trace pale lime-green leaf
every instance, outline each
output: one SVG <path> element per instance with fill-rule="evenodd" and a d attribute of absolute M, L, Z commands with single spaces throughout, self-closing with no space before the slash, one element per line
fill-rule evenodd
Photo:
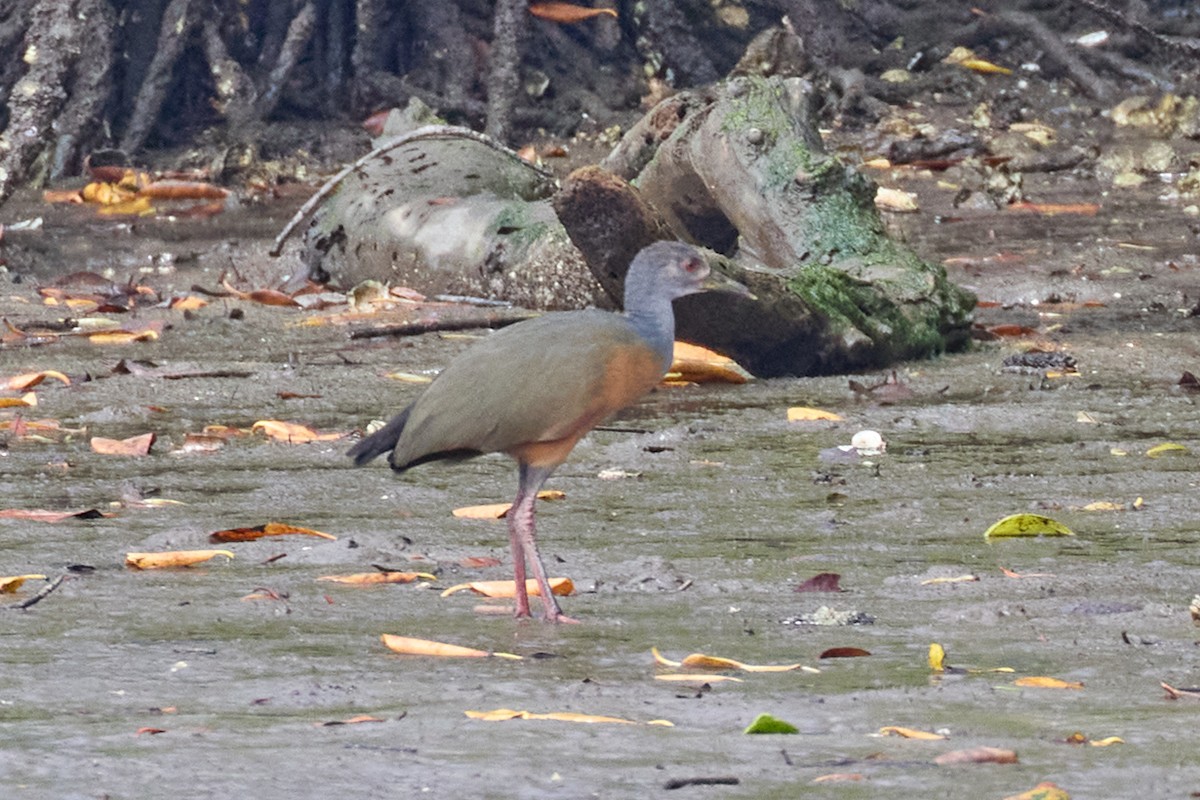
<path fill-rule="evenodd" d="M 995 523 L 985 532 L 985 538 L 1052 536 L 1071 536 L 1075 535 L 1068 527 L 1053 519 L 1042 515 L 1023 513 L 1008 516 Z"/>

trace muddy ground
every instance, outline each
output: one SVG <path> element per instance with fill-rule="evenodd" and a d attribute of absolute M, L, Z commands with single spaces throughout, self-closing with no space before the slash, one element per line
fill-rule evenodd
<path fill-rule="evenodd" d="M 1027 326 L 1027 334 L 982 342 L 971 352 L 897 367 L 910 394 L 887 404 L 854 395 L 844 376 L 663 389 L 583 441 L 549 485 L 567 498 L 541 507 L 542 545 L 554 572 L 572 577 L 580 590 L 563 605 L 584 624 L 555 627 L 473 612 L 480 600 L 436 591 L 464 581 L 509 576 L 504 523 L 455 520 L 453 507 L 509 499 L 516 471 L 502 456 L 393 476 L 382 464 L 350 469 L 343 440 L 294 445 L 247 435 L 209 454 L 180 454 L 186 433 L 279 418 L 346 435 L 401 408 L 421 387 L 385 377 L 395 371 L 431 374 L 470 342 L 462 337 L 350 340 L 345 326 L 300 324 L 321 314 L 221 298 L 194 312 L 141 308 L 135 318 L 167 323 L 157 340 L 101 347 L 80 338 L 0 348 L 0 376 L 54 369 L 75 377 L 70 387 L 48 380 L 23 419 L 53 419 L 81 433 L 0 438 L 0 505 L 6 508 L 99 509 L 113 516 L 50 523 L 0 518 L 0 574 L 69 575 L 59 589 L 29 609 L 0 611 L 0 773 L 12 798 L 297 797 L 346 792 L 356 796 L 643 797 L 683 778 L 735 778 L 739 783 L 681 789 L 680 797 L 1006 797 L 1051 780 L 1078 798 L 1183 797 L 1200 790 L 1194 743 L 1195 699 L 1168 700 L 1159 684 L 1198 685 L 1197 633 L 1187 608 L 1196 591 L 1200 410 L 1178 380 L 1200 366 L 1196 329 L 1197 221 L 1157 183 L 1116 193 L 1093 176 L 1052 176 L 1030 186 L 1039 202 L 1099 202 L 1098 214 L 1041 215 L 951 206 L 946 175 L 887 175 L 880 179 L 918 192 L 923 212 L 891 219 L 895 232 L 980 295 L 979 324 Z M 62 318 L 34 290 L 57 274 L 83 269 L 137 276 L 165 297 L 216 285 L 230 266 L 254 289 L 293 269 L 262 255 L 296 201 L 204 221 L 117 223 L 26 201 L 5 207 L 6 220 L 42 213 L 46 227 L 21 239 L 25 260 L 0 283 L 2 316 L 14 322 Z M 337 541 L 289 537 L 232 545 L 236 559 L 166 573 L 125 569 L 125 552 L 207 547 L 209 532 L 277 520 L 329 532 Z M 695 685 L 656 681 L 650 647 L 676 659 L 696 651 L 757 663 L 805 663 L 821 671 L 741 674 L 743 681 Z M 439 660 L 390 654 L 378 641 L 387 632 L 522 654 L 526 660 Z M 1046 512 L 1076 531 L 1075 537 L 986 542 L 982 533 L 1005 514 Z M 526 720 L 477 722 L 462 712 L 498 708 L 669 720 L 675 727 Z M 1036 343 L 1072 354 L 1080 374 L 1058 378 L 1001 371 L 1002 359 Z M 323 575 L 371 570 L 373 564 L 437 573 L 434 585 L 344 587 L 316 582 Z M 863 428 L 881 431 L 889 451 L 868 463 L 829 463 L 819 456 Z M 935 755 L 980 744 L 1016 750 L 1019 764 L 935 766 Z M 97 455 L 89 437 L 121 438 L 153 431 L 159 439 L 146 458 Z M 822 606 L 863 612 L 874 622 L 842 628 L 788 624 Z M 114 373 L 121 358 L 224 375 L 182 378 Z M 741 731 L 762 711 L 794 723 L 799 735 L 746 736 Z M 950 665 L 1015 671 L 933 674 L 925 661 L 930 642 L 945 645 Z M 817 572 L 841 573 L 841 594 L 797 594 L 792 589 Z M 787 423 L 785 409 L 799 404 L 837 411 L 845 422 Z M 877 735 L 892 724 L 945 733 L 947 740 L 919 741 Z M 1051 676 L 1084 684 L 1082 689 L 1019 688 L 1017 676 Z M 829 647 L 863 647 L 867 658 L 818 659 Z M 1094 741 L 1117 735 L 1124 743 L 1103 747 L 1064 743 L 1075 731 Z M 156 508 L 114 504 L 139 495 L 181 502 Z M 1144 453 L 1164 441 L 1189 448 L 1157 459 Z M 977 582 L 926 585 L 927 579 L 971 574 Z M 502 565 L 467 568 L 462 559 L 492 556 Z M 618 481 L 597 478 L 609 468 L 637 474 Z M 364 713 L 382 721 L 328 726 Z M 16 603 L 38 590 L 32 581 L 10 599 Z M 1126 510 L 1083 511 L 1100 500 Z M 265 587 L 278 599 L 243 599 Z"/>

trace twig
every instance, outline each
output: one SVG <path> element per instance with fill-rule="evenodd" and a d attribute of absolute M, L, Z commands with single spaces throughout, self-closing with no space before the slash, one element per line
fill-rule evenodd
<path fill-rule="evenodd" d="M 408 336 L 441 331 L 455 331 L 484 328 L 497 329 L 532 318 L 539 315 L 530 313 L 505 315 L 490 313 L 484 315 L 451 319 L 428 319 L 410 323 L 364 327 L 351 331 L 350 339 L 363 339 L 390 336 Z"/>
<path fill-rule="evenodd" d="M 269 255 L 279 257 L 284 245 L 295 229 L 307 219 L 318 205 L 331 195 L 345 178 L 371 161 L 393 150 L 416 141 L 432 139 L 465 138 L 481 143 L 539 172 L 548 179 L 553 179 L 552 174 L 521 159 L 519 155 L 490 137 L 466 128 L 446 125 L 428 125 L 391 139 L 382 144 L 344 168 L 327 181 L 295 214 L 276 238 Z"/>
<path fill-rule="evenodd" d="M 1165 36 L 1153 30 L 1140 21 L 1133 19 L 1121 12 L 1095 0 L 1073 0 L 1076 4 L 1084 7 L 1110 22 L 1123 26 L 1155 41 L 1162 46 L 1182 53 L 1200 57 L 1200 43 L 1193 39 L 1176 39 Z"/>
<path fill-rule="evenodd" d="M 21 601 L 5 606 L 6 609 L 19 610 L 27 609 L 44 599 L 57 589 L 64 581 L 68 577 L 65 575 L 60 575 L 47 584 L 35 594 Z"/>

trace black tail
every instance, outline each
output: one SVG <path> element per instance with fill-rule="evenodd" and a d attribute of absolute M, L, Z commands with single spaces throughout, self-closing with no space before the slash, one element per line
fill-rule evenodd
<path fill-rule="evenodd" d="M 347 456 L 353 459 L 355 466 L 361 466 L 375 458 L 394 449 L 407 422 L 411 409 L 411 405 L 388 422 L 380 429 L 359 442 L 347 452 Z"/>

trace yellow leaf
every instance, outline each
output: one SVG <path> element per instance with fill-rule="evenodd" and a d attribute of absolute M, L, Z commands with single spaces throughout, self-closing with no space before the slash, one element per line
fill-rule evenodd
<path fill-rule="evenodd" d="M 1007 516 L 994 524 L 984 534 L 985 538 L 1029 537 L 1040 536 L 1073 536 L 1074 534 L 1069 528 L 1053 519 L 1042 515 L 1024 513 Z"/>
<path fill-rule="evenodd" d="M 401 583 L 410 583 L 419 579 L 436 580 L 436 576 L 430 573 L 385 571 L 387 572 L 374 572 L 324 576 L 318 577 L 316 581 L 333 582 L 354 585 L 371 585 Z"/>
<path fill-rule="evenodd" d="M 1187 447 L 1178 443 L 1166 442 L 1155 446 L 1147 450 L 1145 454 L 1147 457 L 1156 458 L 1169 454 L 1185 454 L 1189 452 Z"/>
<path fill-rule="evenodd" d="M 1033 788 L 1020 794 L 1007 797 L 1003 800 L 1070 800 L 1070 795 L 1055 784 L 1051 782 L 1042 782 Z"/>
<path fill-rule="evenodd" d="M 944 649 L 939 643 L 932 643 L 929 647 L 927 661 L 931 670 L 940 672 L 945 670 L 945 660 L 946 654 Z"/>
<path fill-rule="evenodd" d="M 739 670 L 750 672 L 782 672 L 800 670 L 818 672 L 820 671 L 799 663 L 784 665 L 753 665 L 727 658 L 696 653 L 690 654 L 680 662 L 675 662 L 665 658 L 658 652 L 657 648 L 652 648 L 652 655 L 659 666 L 678 667 L 693 669 Z"/>
<path fill-rule="evenodd" d="M 674 682 L 682 682 L 700 684 L 707 683 L 730 682 L 744 682 L 743 679 L 733 676 L 717 674 L 703 673 L 683 674 L 677 673 L 658 675 L 654 676 L 655 680 Z"/>
<path fill-rule="evenodd" d="M 417 655 L 441 657 L 474 658 L 496 657 L 517 660 L 521 660 L 522 656 L 506 653 L 492 652 L 435 641 L 387 634 L 381 634 L 381 640 L 388 648 L 398 653 L 409 655 Z"/>
<path fill-rule="evenodd" d="M 798 406 L 787 408 L 787 418 L 789 422 L 798 421 L 843 421 L 843 417 L 835 413 L 815 408 Z"/>
<path fill-rule="evenodd" d="M 493 503 L 455 508 L 452 512 L 453 516 L 465 519 L 500 519 L 505 518 L 512 504 L 508 503 Z M 559 490 L 543 490 L 538 492 L 537 499 L 545 501 L 555 501 L 565 499 L 565 493 Z"/>
<path fill-rule="evenodd" d="M 19 398 L 0 398 L 0 408 L 13 407 L 37 407 L 37 395 L 33 392 L 28 392 Z"/>
<path fill-rule="evenodd" d="M 979 581 L 979 576 L 968 574 L 959 576 L 947 577 L 937 577 L 921 581 L 921 585 L 927 585 L 948 584 Z"/>
<path fill-rule="evenodd" d="M 689 382 L 723 382 L 737 384 L 745 383 L 751 378 L 750 374 L 734 361 L 728 357 L 699 346 L 678 341 L 674 343 L 673 361 L 668 374 Z"/>
<path fill-rule="evenodd" d="M 1126 505 L 1109 501 L 1096 501 L 1083 506 L 1079 510 L 1085 511 L 1122 511 L 1126 510 Z"/>
<path fill-rule="evenodd" d="M 151 329 L 137 331 L 118 331 L 94 333 L 88 336 L 88 341 L 94 344 L 126 344 L 138 342 L 158 340 L 158 332 Z"/>
<path fill-rule="evenodd" d="M 131 552 L 126 554 L 125 562 L 126 566 L 141 569 L 150 569 L 188 566 L 206 561 L 219 555 L 225 556 L 230 559 L 234 558 L 234 553 L 228 550 L 187 550 L 183 551 L 149 552 Z"/>
<path fill-rule="evenodd" d="M 515 597 L 516 589 L 515 581 L 509 580 L 498 580 L 494 581 L 478 581 L 455 585 L 443 591 L 441 596 L 446 597 L 464 590 L 470 590 L 490 598 L 510 598 Z M 573 584 L 569 578 L 564 577 L 548 578 L 553 595 L 567 596 L 573 593 Z M 528 596 L 540 596 L 540 590 L 535 579 L 526 579 L 526 590 Z"/>
<path fill-rule="evenodd" d="M 1085 685 L 1081 682 L 1067 681 L 1056 678 L 1044 676 L 1027 676 L 1019 678 L 1014 681 L 1014 685 L 1023 687 L 1065 689 L 1072 689 L 1076 690 L 1083 689 Z"/>
<path fill-rule="evenodd" d="M 426 375 L 422 375 L 406 372 L 398 372 L 387 373 L 384 377 L 397 381 L 416 384 L 427 384 L 432 382 L 432 377 Z"/>
<path fill-rule="evenodd" d="M 894 734 L 904 738 L 922 740 L 945 740 L 947 737 L 941 734 L 903 727 L 895 726 L 886 726 L 879 729 L 879 733 L 885 736 Z"/>
<path fill-rule="evenodd" d="M 1123 739 L 1117 736 L 1111 736 L 1100 740 L 1089 740 L 1088 744 L 1091 746 L 1100 747 L 1110 746 L 1114 744 L 1121 744 L 1125 743 Z"/>
<path fill-rule="evenodd" d="M 874 201 L 876 208 L 894 212 L 911 213 L 919 210 L 916 195 L 900 190 L 880 186 L 877 191 Z"/>
<path fill-rule="evenodd" d="M 26 580 L 45 580 L 47 576 L 40 574 L 26 574 L 24 575 L 0 577 L 0 593 L 13 593 L 17 591 Z"/>

